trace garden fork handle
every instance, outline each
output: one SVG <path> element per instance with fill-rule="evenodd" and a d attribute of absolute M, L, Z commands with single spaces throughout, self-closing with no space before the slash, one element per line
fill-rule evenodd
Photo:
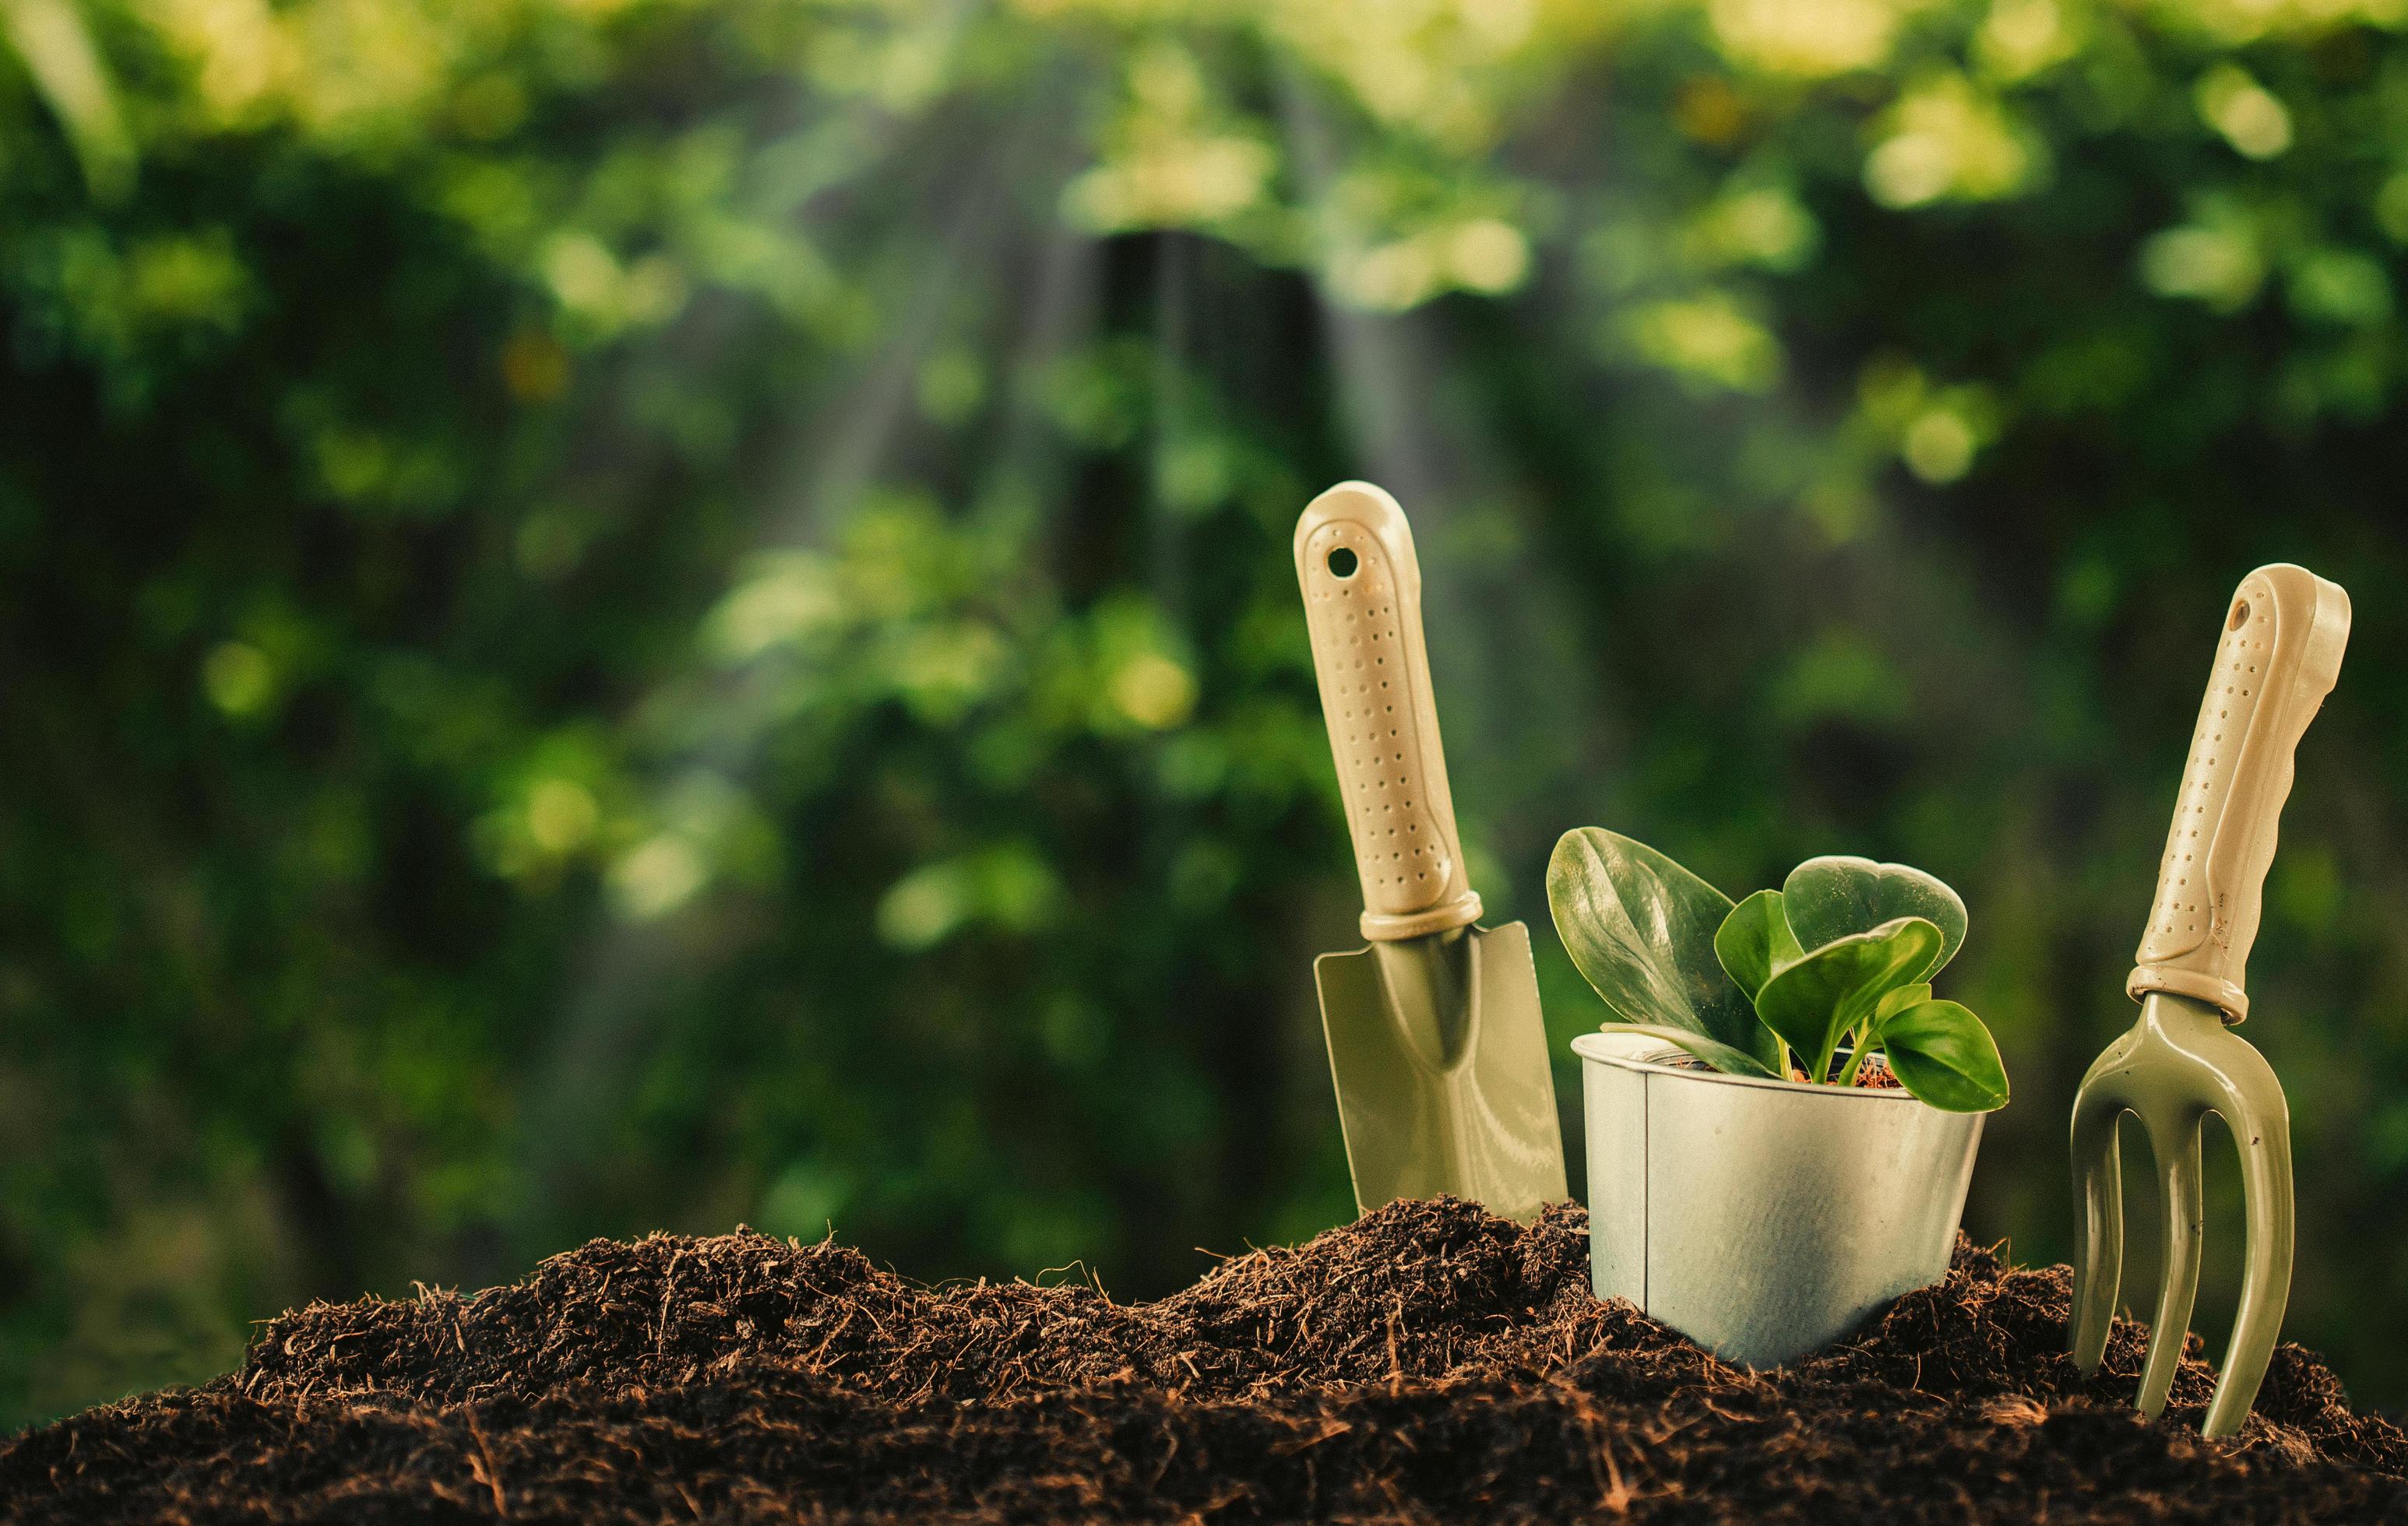
<path fill-rule="evenodd" d="M 1410 526 L 1393 496 L 1368 482 L 1343 482 L 1320 494 L 1305 508 L 1292 542 L 1321 697 L 1363 892 L 1362 933 L 1374 945 L 1469 926 L 1483 908 L 1464 867 L 1434 703 L 1420 610 L 1421 579 Z"/>
<path fill-rule="evenodd" d="M 2229 608 L 2183 778 L 2151 912 L 2127 988 L 2135 1000 L 2158 990 L 2212 1004 L 2233 1024 L 2246 1017 L 2245 963 L 2259 924 L 2263 882 L 2275 850 L 2279 815 L 2292 786 L 2295 748 L 2337 678 L 2352 617 L 2345 591 L 2295 564 L 2258 567 L 2241 581 Z"/>

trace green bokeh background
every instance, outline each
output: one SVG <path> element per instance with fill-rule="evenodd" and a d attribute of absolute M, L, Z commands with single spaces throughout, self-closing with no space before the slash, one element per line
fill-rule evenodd
<path fill-rule="evenodd" d="M 1349 475 L 1395 490 L 1421 537 L 1432 659 L 1473 876 L 1497 913 L 1534 920 L 1564 1102 L 1578 1095 L 1562 1043 L 1600 1016 L 1545 927 L 1540 873 L 1559 831 L 1594 822 L 1641 837 L 1739 894 L 1826 850 L 1912 861 L 1960 888 L 1973 925 L 1948 988 L 1992 1023 L 2017 1090 L 1986 1135 L 1967 1227 L 2037 1262 L 2069 1248 L 2064 1122 L 2073 1081 L 2131 1011 L 2121 994 L 2226 595 L 2253 564 L 2299 560 L 2352 590 L 2358 622 L 2340 688 L 2306 741 L 2251 972 L 2257 1040 L 2291 1091 L 2303 1247 L 2287 1333 L 2328 1352 L 2361 1401 L 2408 1405 L 2408 700 L 2401 443 L 2408 411 L 2408 36 L 2386 1 L 1736 0 L 1146 4 L 1146 0 L 0 0 L 0 1426 L 229 1368 L 255 1321 L 298 1301 L 498 1281 L 590 1236 L 730 1228 L 842 1237 L 913 1276 L 1095 1275 L 1118 1296 L 1166 1291 L 1220 1252 L 1305 1236 L 1352 1211 L 1308 974 L 1312 953 L 1351 944 L 1355 901 L 1287 550 L 1302 503 Z M 2214 1203 L 2201 1328 L 2217 1331 L 2235 1275 L 2230 1171 Z"/>

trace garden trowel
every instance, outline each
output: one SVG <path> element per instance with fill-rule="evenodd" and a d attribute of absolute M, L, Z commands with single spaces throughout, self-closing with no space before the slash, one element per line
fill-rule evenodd
<path fill-rule="evenodd" d="M 1410 528 L 1395 499 L 1378 487 L 1349 481 L 1325 492 L 1303 511 L 1293 540 L 1318 681 L 1363 893 L 1365 950 L 1321 955 L 1314 968 L 1357 1207 L 1365 1213 L 1394 1200 L 1452 1193 L 1519 1220 L 1568 1195 L 1563 1152 L 1528 932 L 1521 922 L 1479 929 L 1482 899 L 1469 884 L 1455 827 L 1422 629 L 1419 572 Z"/>

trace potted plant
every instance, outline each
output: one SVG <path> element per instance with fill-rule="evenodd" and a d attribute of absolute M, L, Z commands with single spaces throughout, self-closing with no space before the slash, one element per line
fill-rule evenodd
<path fill-rule="evenodd" d="M 1963 1005 L 1934 996 L 1931 981 L 1964 942 L 1964 904 L 1943 882 L 1916 869 L 1851 857 L 1816 857 L 1738 904 L 1662 854 L 1612 832 L 1583 827 L 1560 839 L 1547 871 L 1551 914 L 1572 961 L 1604 1001 L 1612 1020 L 1572 1043 L 1583 1062 L 1593 1285 L 1598 1296 L 1625 1298 L 1730 1361 L 1770 1367 L 1838 1338 L 1897 1295 L 1944 1277 L 1985 1113 L 2008 1101 L 2007 1077 L 1988 1029 Z"/>

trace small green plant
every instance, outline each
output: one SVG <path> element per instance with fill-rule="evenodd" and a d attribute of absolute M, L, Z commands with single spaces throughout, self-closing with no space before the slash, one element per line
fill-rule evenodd
<path fill-rule="evenodd" d="M 1562 836 L 1550 860 L 1546 887 L 1555 924 L 1571 958 L 1619 1022 L 1675 1044 L 1713 1068 L 1728 1074 L 1854 1085 L 1869 1056 L 1878 1051 L 1907 1091 L 1943 1111 L 1982 1112 L 2005 1105 L 2009 1086 L 1995 1042 L 1981 1019 L 1961 1004 L 1934 997 L 1930 981 L 1963 944 L 1968 923 L 1962 900 L 1939 878 L 1907 866 L 1841 856 L 1813 858 L 1793 870 L 1779 890 L 1760 890 L 1737 904 L 1656 849 L 1599 828 L 1580 828 Z"/>

